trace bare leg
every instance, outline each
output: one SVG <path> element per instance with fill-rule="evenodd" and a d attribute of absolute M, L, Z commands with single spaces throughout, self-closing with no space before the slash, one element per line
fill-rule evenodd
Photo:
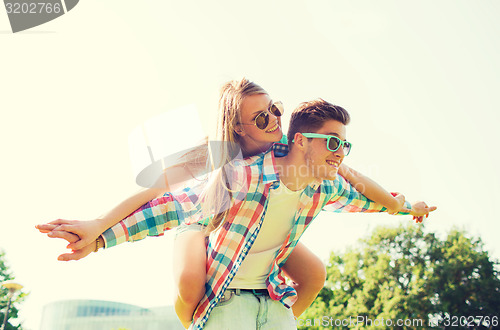
<path fill-rule="evenodd" d="M 182 324 L 183 324 L 187 329 L 192 321 L 193 314 L 198 304 L 205 292 L 206 270 L 206 255 L 205 236 L 203 232 L 199 231 L 187 231 L 179 233 L 174 242 L 174 278 L 178 291 L 174 303 L 175 310 Z"/>
<path fill-rule="evenodd" d="M 299 317 L 312 303 L 324 285 L 326 278 L 326 271 L 325 266 L 321 260 L 301 243 L 299 242 L 286 262 L 283 268 L 286 276 L 294 282 L 293 286 L 297 292 L 298 296 L 297 301 L 293 304 L 292 309 L 295 317 Z"/>

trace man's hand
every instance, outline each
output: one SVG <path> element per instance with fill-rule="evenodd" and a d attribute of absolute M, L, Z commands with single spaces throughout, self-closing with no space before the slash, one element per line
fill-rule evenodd
<path fill-rule="evenodd" d="M 61 261 L 79 260 L 87 256 L 91 253 L 95 251 L 96 247 L 96 243 L 95 241 L 90 244 L 86 246 L 85 245 L 82 249 L 74 250 L 70 253 L 67 253 L 59 255 L 58 260 Z"/>
<path fill-rule="evenodd" d="M 413 204 L 410 213 L 413 217 L 413 220 L 416 220 L 416 223 L 421 223 L 425 217 L 423 216 L 428 217 L 429 213 L 437 209 L 437 208 L 438 207 L 434 206 L 429 207 L 425 202 L 421 201 Z"/>
<path fill-rule="evenodd" d="M 405 202 L 405 196 L 399 193 L 391 193 L 391 194 L 394 198 L 396 202 L 394 208 L 388 208 L 386 212 L 392 215 L 398 214 L 398 212 L 402 209 L 403 209 Z"/>
<path fill-rule="evenodd" d="M 88 245 L 95 242 L 96 239 L 101 235 L 104 230 L 101 228 L 99 219 L 88 221 L 71 220 L 57 219 L 59 220 L 52 221 L 48 223 L 35 226 L 41 233 L 48 233 L 48 236 L 52 238 L 62 238 L 68 241 L 68 248 L 76 251 L 82 249 Z"/>

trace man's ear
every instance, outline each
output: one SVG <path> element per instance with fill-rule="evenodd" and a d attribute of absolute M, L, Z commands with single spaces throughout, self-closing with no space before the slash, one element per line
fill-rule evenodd
<path fill-rule="evenodd" d="M 295 147 L 300 150 L 305 150 L 307 143 L 307 138 L 304 137 L 301 133 L 297 132 L 298 133 L 295 133 L 293 141 Z"/>
<path fill-rule="evenodd" d="M 235 133 L 241 136 L 245 136 L 246 134 L 242 127 L 242 125 L 238 124 L 237 124 L 234 129 Z"/>

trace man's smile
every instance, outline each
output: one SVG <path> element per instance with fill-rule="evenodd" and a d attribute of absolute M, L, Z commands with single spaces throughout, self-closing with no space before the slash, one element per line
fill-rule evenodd
<path fill-rule="evenodd" d="M 336 160 L 326 160 L 326 163 L 332 166 L 333 166 L 338 169 L 340 165 L 340 161 Z"/>

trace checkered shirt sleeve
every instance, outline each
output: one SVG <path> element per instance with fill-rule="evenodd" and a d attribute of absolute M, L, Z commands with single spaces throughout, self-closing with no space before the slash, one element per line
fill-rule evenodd
<path fill-rule="evenodd" d="M 187 188 L 177 193 L 168 193 L 145 204 L 117 224 L 105 231 L 102 235 L 104 239 L 106 249 L 125 242 L 131 242 L 140 240 L 148 236 L 161 236 L 166 231 L 178 226 L 184 222 L 190 223 L 201 219 L 200 205 L 198 202 L 198 194 L 196 194 L 194 189 Z"/>

